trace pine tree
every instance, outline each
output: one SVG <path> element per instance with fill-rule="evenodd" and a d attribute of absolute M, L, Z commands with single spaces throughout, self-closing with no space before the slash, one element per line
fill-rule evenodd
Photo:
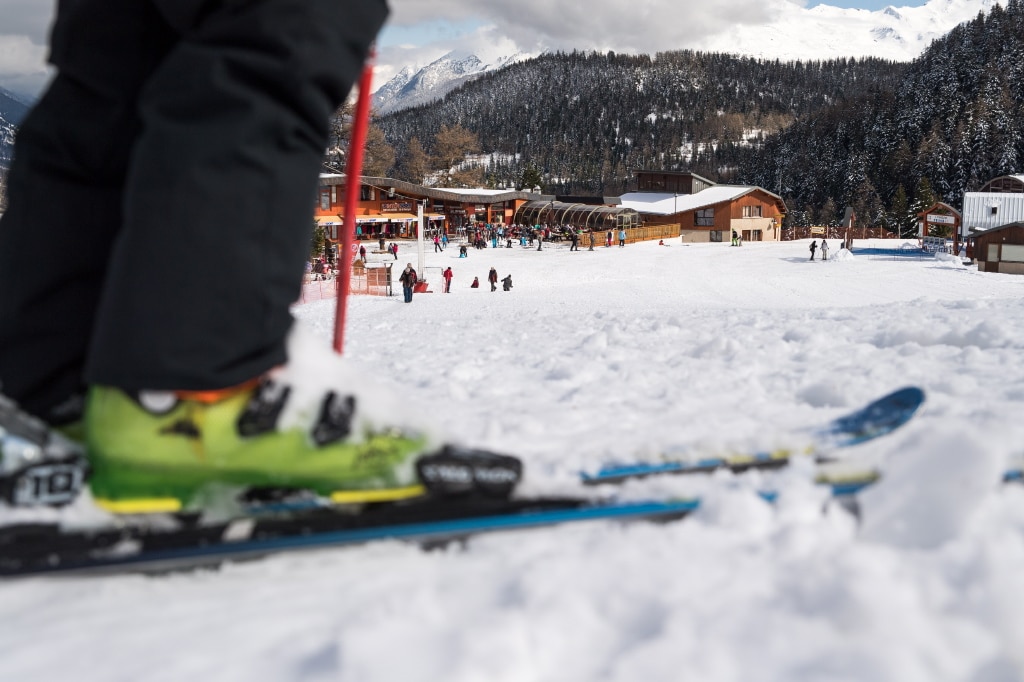
<path fill-rule="evenodd" d="M 535 187 L 543 189 L 544 185 L 543 178 L 539 170 L 535 167 L 531 165 L 522 171 L 522 173 L 516 184 L 517 188 L 528 191 Z"/>
<path fill-rule="evenodd" d="M 835 226 L 837 219 L 837 213 L 836 204 L 830 196 L 824 204 L 818 214 L 818 224 L 826 226 Z"/>
<path fill-rule="evenodd" d="M 902 183 L 897 186 L 889 213 L 889 223 L 887 227 L 890 231 L 894 232 L 900 237 L 912 237 L 916 235 L 917 229 L 917 218 L 910 206 L 909 200 Z"/>
<path fill-rule="evenodd" d="M 311 235 L 310 252 L 310 260 L 325 256 L 325 247 L 327 242 L 326 237 L 326 229 L 318 224 L 314 221 Z"/>
<path fill-rule="evenodd" d="M 934 205 L 939 199 L 932 188 L 930 181 L 928 177 L 922 177 L 919 182 L 915 194 L 914 199 L 911 205 L 911 209 L 915 216 Z"/>

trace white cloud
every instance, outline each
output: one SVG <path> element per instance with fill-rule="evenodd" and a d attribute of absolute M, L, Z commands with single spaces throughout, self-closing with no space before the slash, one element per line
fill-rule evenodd
<path fill-rule="evenodd" d="M 592 0 L 585 2 L 574 0 L 434 0 L 428 4 L 420 0 L 391 0 L 392 13 L 391 22 L 397 26 L 413 25 L 419 22 L 440 19 L 459 21 L 472 17 L 491 23 L 497 32 L 512 40 L 524 51 L 552 49 L 612 50 L 634 53 L 647 53 L 680 48 L 697 43 L 704 35 L 721 33 L 739 25 L 756 25 L 766 23 L 777 17 L 784 8 L 792 6 L 791 0 L 719 0 L 713 3 L 684 3 L 677 0 Z"/>
<path fill-rule="evenodd" d="M 33 42 L 25 35 L 0 35 L 0 85 L 11 91 L 28 98 L 34 97 L 41 89 L 50 76 L 45 63 L 46 48 Z"/>
<path fill-rule="evenodd" d="M 375 82 L 380 86 L 405 66 L 422 67 L 454 49 L 474 52 L 486 61 L 489 54 L 536 53 L 546 50 L 594 50 L 652 54 L 663 50 L 708 49 L 759 55 L 758 43 L 764 44 L 764 57 L 780 52 L 794 58 L 876 54 L 877 43 L 870 35 L 856 44 L 848 39 L 868 13 L 819 5 L 809 10 L 804 0 L 720 0 L 704 3 L 691 3 L 678 0 L 418 0 L 389 0 L 392 10 L 391 27 L 413 27 L 428 22 L 447 22 L 469 28 L 448 38 L 424 44 L 381 47 Z M 54 3 L 41 0 L 0 0 L 0 85 L 22 93 L 35 94 L 46 79 L 45 38 L 53 18 Z M 951 15 L 964 14 L 967 19 L 996 0 L 930 0 L 925 6 L 899 9 L 901 14 L 929 15 L 935 37 L 952 28 Z M 887 47 L 904 53 L 888 55 L 897 58 L 916 56 L 922 36 L 898 35 Z"/>

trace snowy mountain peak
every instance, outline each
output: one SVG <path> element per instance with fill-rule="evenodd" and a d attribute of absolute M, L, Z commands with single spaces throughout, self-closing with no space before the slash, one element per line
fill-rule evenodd
<path fill-rule="evenodd" d="M 708 34 L 696 42 L 678 41 L 672 49 L 690 49 L 739 55 L 770 60 L 824 60 L 845 57 L 875 57 L 908 63 L 921 55 L 935 39 L 942 37 L 960 23 L 974 19 L 979 12 L 988 12 L 999 0 L 930 0 L 921 6 L 891 6 L 875 11 L 837 7 L 825 4 L 807 8 L 798 3 L 783 3 L 772 20 L 754 30 L 742 25 L 714 34 Z M 378 113 L 387 113 L 436 100 L 467 81 L 516 61 L 521 61 L 538 55 L 520 52 L 512 41 L 491 41 L 470 53 L 465 50 L 452 50 L 427 65 L 407 66 L 375 92 L 374 104 Z M 650 54 L 663 50 L 657 44 L 649 47 Z M 586 45 L 575 45 L 577 49 L 592 49 Z M 550 44 L 549 49 L 561 49 Z"/>
<path fill-rule="evenodd" d="M 374 109 L 381 114 L 426 103 L 439 99 L 452 90 L 469 80 L 512 63 L 526 59 L 532 56 L 520 52 L 483 58 L 462 50 L 454 50 L 422 67 L 407 66 L 374 93 Z"/>

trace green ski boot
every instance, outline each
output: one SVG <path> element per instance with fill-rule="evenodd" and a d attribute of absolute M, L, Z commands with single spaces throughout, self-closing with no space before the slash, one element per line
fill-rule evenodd
<path fill-rule="evenodd" d="M 294 387 L 267 377 L 253 385 L 207 395 L 166 392 L 142 392 L 132 395 L 116 388 L 95 386 L 90 389 L 86 406 L 85 425 L 87 449 L 92 471 L 90 483 L 97 504 L 114 513 L 174 512 L 201 506 L 208 490 L 268 488 L 307 490 L 340 504 L 388 501 L 420 496 L 426 492 L 416 474 L 416 459 L 428 449 L 428 439 L 424 434 L 387 427 L 374 427 L 361 414 L 356 397 L 327 391 L 314 409 L 294 408 Z"/>

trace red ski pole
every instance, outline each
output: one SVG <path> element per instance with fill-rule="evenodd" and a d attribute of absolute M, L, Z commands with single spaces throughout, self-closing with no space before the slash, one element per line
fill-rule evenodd
<path fill-rule="evenodd" d="M 348 157 L 346 164 L 346 189 L 344 218 L 342 228 L 338 292 L 334 341 L 334 349 L 339 355 L 343 353 L 348 298 L 351 280 L 352 262 L 352 246 L 355 238 L 357 205 L 360 194 L 360 180 L 369 121 L 370 103 L 370 91 L 372 84 L 374 52 L 371 50 L 361 76 Z"/>

